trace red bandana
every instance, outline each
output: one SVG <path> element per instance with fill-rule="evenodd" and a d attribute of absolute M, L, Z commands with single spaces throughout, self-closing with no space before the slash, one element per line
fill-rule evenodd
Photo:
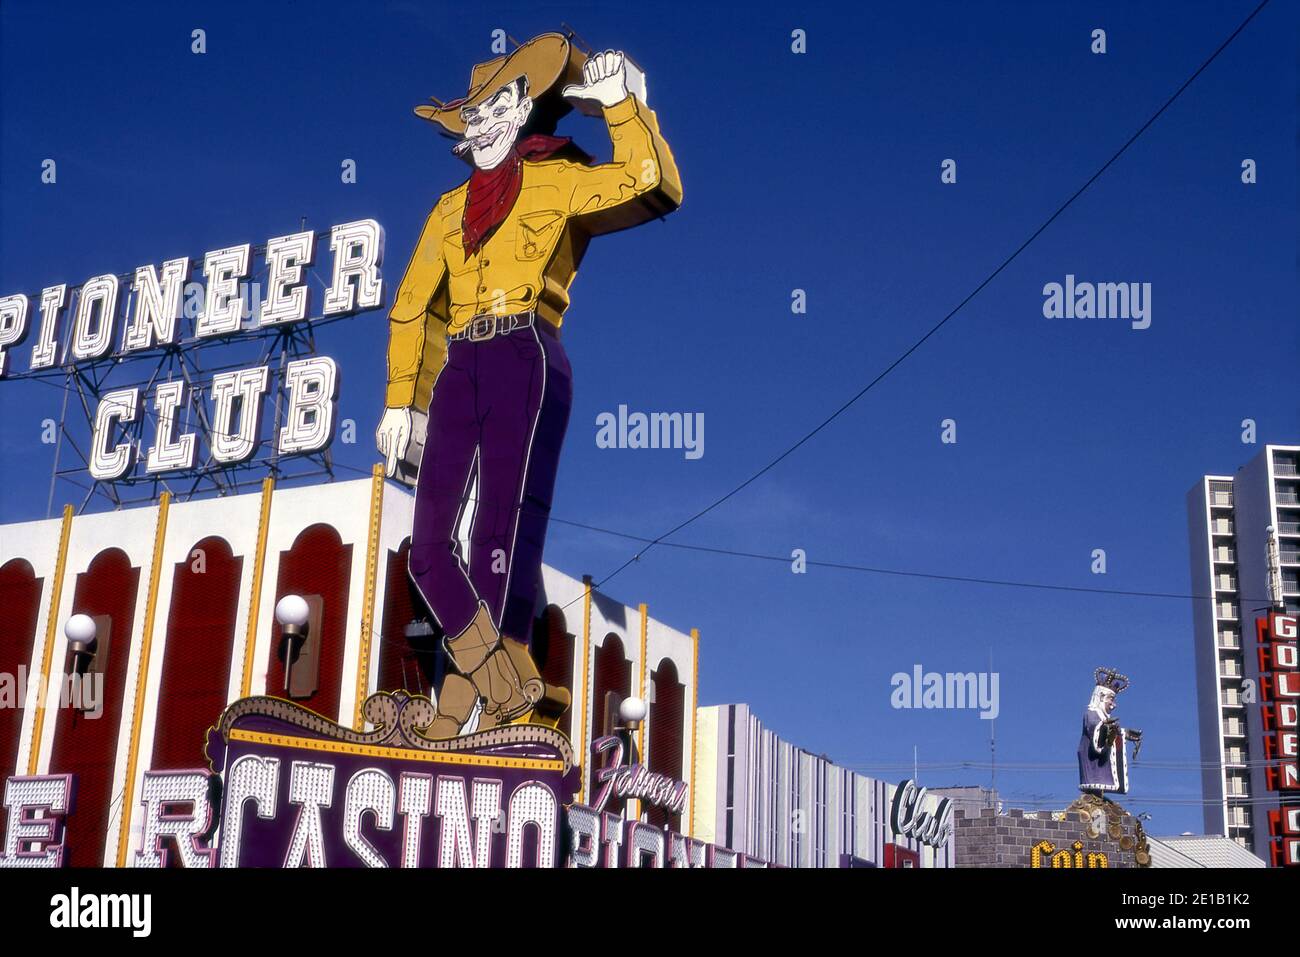
<path fill-rule="evenodd" d="M 462 233 L 464 248 L 467 256 L 475 255 L 492 232 L 504 221 L 517 199 L 521 189 L 523 159 L 547 159 L 571 143 L 569 138 L 536 134 L 528 136 L 516 143 L 513 152 L 494 169 L 486 170 L 475 168 L 469 179 L 468 194 L 463 216 Z"/>

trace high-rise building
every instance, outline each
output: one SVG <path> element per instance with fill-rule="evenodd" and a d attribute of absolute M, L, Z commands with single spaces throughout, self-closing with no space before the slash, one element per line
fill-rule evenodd
<path fill-rule="evenodd" d="M 1266 778 L 1265 732 L 1254 700 L 1259 688 L 1259 660 L 1255 647 L 1255 621 L 1273 608 L 1293 614 L 1300 612 L 1300 446 L 1268 445 L 1234 475 L 1205 475 L 1187 495 L 1194 625 L 1205 827 L 1208 834 L 1224 834 L 1268 860 L 1270 839 L 1267 810 L 1271 800 Z M 1271 568 L 1270 540 L 1276 541 L 1277 564 Z"/>

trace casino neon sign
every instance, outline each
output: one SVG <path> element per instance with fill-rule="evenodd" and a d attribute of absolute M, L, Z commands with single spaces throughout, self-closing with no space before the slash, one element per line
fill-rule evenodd
<path fill-rule="evenodd" d="M 206 751 L 212 768 L 145 772 L 140 795 L 141 840 L 129 864 L 139 868 L 330 867 L 454 868 L 736 868 L 768 866 L 761 861 L 604 808 L 611 794 L 640 795 L 641 803 L 680 810 L 687 786 L 637 766 L 612 763 L 592 777 L 602 785 L 591 806 L 569 801 L 579 786 L 579 772 L 568 737 L 547 726 L 516 724 L 445 740 L 428 740 L 417 730 L 433 719 L 433 704 L 424 696 L 382 692 L 369 697 L 363 709 L 373 731 L 343 727 L 292 702 L 271 697 L 244 698 L 228 707 L 208 736 Z M 65 859 L 66 821 L 76 810 L 74 775 L 10 777 L 3 792 L 8 824 L 0 867 L 60 867 Z M 608 738 L 593 742 L 593 761 L 613 751 Z"/>

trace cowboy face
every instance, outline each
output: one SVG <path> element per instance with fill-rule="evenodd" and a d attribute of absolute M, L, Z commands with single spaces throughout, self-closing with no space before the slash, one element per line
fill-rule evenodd
<path fill-rule="evenodd" d="M 460 112 L 465 125 L 464 139 L 455 150 L 462 156 L 468 150 L 475 166 L 484 170 L 494 169 L 509 155 L 532 109 L 532 102 L 522 81 L 516 80 L 498 89 L 488 100 L 477 106 L 467 107 Z"/>

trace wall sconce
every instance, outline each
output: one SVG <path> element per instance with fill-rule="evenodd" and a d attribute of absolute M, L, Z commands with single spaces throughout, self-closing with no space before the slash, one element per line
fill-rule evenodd
<path fill-rule="evenodd" d="M 617 711 L 619 723 L 616 730 L 625 742 L 626 766 L 630 769 L 636 766 L 638 759 L 636 744 L 637 732 L 647 715 L 648 707 L 646 701 L 636 696 L 628 696 L 619 703 Z M 643 806 L 639 801 L 634 805 L 633 800 L 629 798 L 625 804 L 629 816 L 635 806 L 636 812 L 635 820 L 640 820 Z"/>
<path fill-rule="evenodd" d="M 108 615 L 92 616 L 80 613 L 71 616 L 65 624 L 64 631 L 67 641 L 67 656 L 63 673 L 74 681 L 74 686 L 81 686 L 83 682 L 98 676 L 97 688 L 101 688 L 106 680 L 111 647 L 112 617 Z M 74 699 L 79 710 L 88 711 L 93 707 L 93 702 L 80 687 L 76 687 L 77 694 Z"/>
<path fill-rule="evenodd" d="M 636 762 L 635 745 L 635 736 L 646 716 L 648 711 L 647 703 L 640 698 L 633 695 L 623 699 L 618 708 L 619 730 L 625 734 L 627 743 L 626 750 L 628 767 L 632 766 Z"/>
<path fill-rule="evenodd" d="M 68 664 L 66 670 L 67 674 L 80 676 L 86 673 L 96 654 L 97 642 L 97 625 L 94 619 L 84 614 L 75 614 L 66 621 L 64 630 L 67 641 Z"/>
<path fill-rule="evenodd" d="M 323 601 L 319 595 L 302 596 L 291 594 L 282 597 L 275 606 L 275 617 L 281 628 L 279 654 L 284 670 L 284 694 L 292 699 L 308 699 L 318 690 Z"/>
<path fill-rule="evenodd" d="M 642 699 L 635 696 L 629 696 L 623 700 L 619 706 L 619 718 L 625 729 L 632 731 L 638 730 L 647 713 L 647 703 Z"/>

